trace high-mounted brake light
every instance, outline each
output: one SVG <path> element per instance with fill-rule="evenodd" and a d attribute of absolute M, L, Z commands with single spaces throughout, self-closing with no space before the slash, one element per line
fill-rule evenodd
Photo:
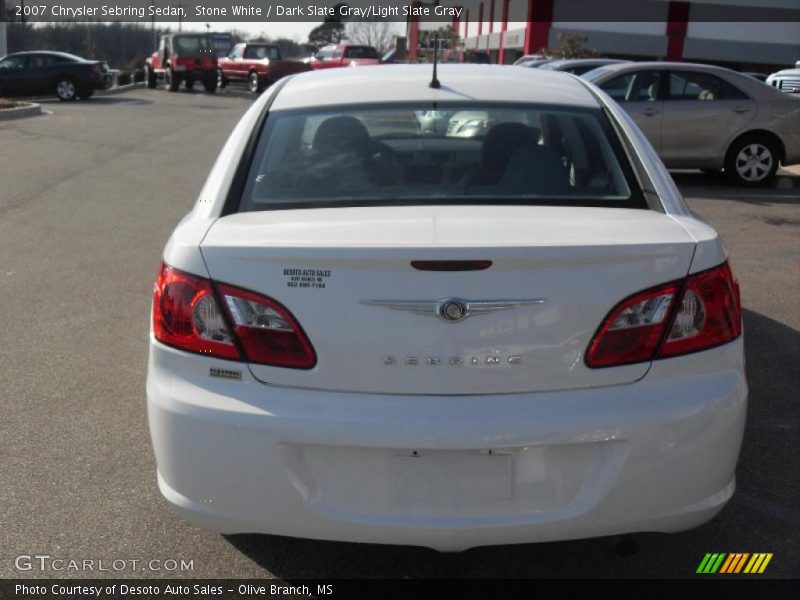
<path fill-rule="evenodd" d="M 293 368 L 312 368 L 316 362 L 316 355 L 307 337 L 291 314 L 282 305 L 267 297 L 225 284 L 216 284 L 207 279 L 187 274 L 163 264 L 154 287 L 153 314 L 153 329 L 156 339 L 163 343 L 184 350 L 220 358 Z"/>
<path fill-rule="evenodd" d="M 589 345 L 586 355 L 586 364 L 593 368 L 616 366 L 682 355 L 708 349 L 736 339 L 741 333 L 741 310 L 738 284 L 727 262 L 715 268 L 692 275 L 682 282 L 673 282 L 638 293 L 624 300 L 609 313 Z"/>

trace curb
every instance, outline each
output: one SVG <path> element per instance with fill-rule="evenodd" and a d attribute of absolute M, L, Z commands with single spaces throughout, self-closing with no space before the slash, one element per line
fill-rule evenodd
<path fill-rule="evenodd" d="M 136 83 L 128 84 L 126 85 L 113 87 L 106 90 L 97 90 L 94 95 L 100 97 L 115 95 L 120 94 L 131 91 L 144 86 L 144 82 L 138 82 Z"/>
<path fill-rule="evenodd" d="M 0 110 L 0 121 L 28 117 L 42 114 L 41 105 L 37 103 L 25 103 L 28 105 L 14 108 Z"/>

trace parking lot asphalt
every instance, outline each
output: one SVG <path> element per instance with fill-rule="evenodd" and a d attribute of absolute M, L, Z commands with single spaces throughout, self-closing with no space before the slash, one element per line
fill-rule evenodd
<path fill-rule="evenodd" d="M 751 406 L 738 473 L 738 489 L 731 502 L 714 521 L 689 532 L 475 549 L 459 554 L 439 554 L 427 549 L 311 541 L 260 535 L 222 536 L 191 527 L 174 514 L 157 491 L 154 460 L 147 427 L 144 391 L 151 289 L 163 246 L 175 225 L 192 204 L 222 144 L 252 99 L 245 94 L 168 93 L 141 89 L 119 96 L 69 103 L 47 102 L 48 115 L 0 123 L 0 307 L 0 395 L 4 412 L 0 426 L 0 577 L 274 577 L 278 578 L 447 577 L 692 577 L 705 552 L 773 552 L 766 576 L 800 578 L 800 403 L 800 268 L 800 175 L 788 175 L 773 189 L 742 190 L 691 171 L 674 175 L 691 208 L 713 224 L 723 236 L 742 287 Z M 180 572 L 127 569 L 120 572 L 15 570 L 14 557 L 40 554 L 79 560 L 192 560 L 194 569 Z"/>

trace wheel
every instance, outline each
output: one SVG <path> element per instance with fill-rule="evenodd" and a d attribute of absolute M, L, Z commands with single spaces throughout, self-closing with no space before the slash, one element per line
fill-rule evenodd
<path fill-rule="evenodd" d="M 157 86 L 157 80 L 156 75 L 152 68 L 148 65 L 145 65 L 144 70 L 144 80 L 145 84 L 148 89 L 155 89 Z"/>
<path fill-rule="evenodd" d="M 91 98 L 94 94 L 94 90 L 90 90 L 82 92 L 79 95 L 80 99 L 85 100 Z"/>
<path fill-rule="evenodd" d="M 223 73 L 222 69 L 219 69 L 217 73 L 217 86 L 220 90 L 221 89 L 225 88 L 227 86 L 228 82 Z"/>
<path fill-rule="evenodd" d="M 194 80 L 193 80 L 188 79 L 184 80 L 184 85 L 185 89 L 189 91 L 193 90 L 194 84 Z"/>
<path fill-rule="evenodd" d="M 204 88 L 207 93 L 215 93 L 218 85 L 218 78 L 212 75 L 208 76 L 204 79 Z"/>
<path fill-rule="evenodd" d="M 72 101 L 76 99 L 78 95 L 78 91 L 75 82 L 69 78 L 65 77 L 58 80 L 55 86 L 55 92 L 60 101 Z"/>
<path fill-rule="evenodd" d="M 166 82 L 168 91 L 173 92 L 177 92 L 180 85 L 180 81 L 175 74 L 172 68 L 168 67 L 165 74 Z"/>
<path fill-rule="evenodd" d="M 261 93 L 263 90 L 263 83 L 257 72 L 251 72 L 249 78 L 249 90 L 253 93 Z"/>
<path fill-rule="evenodd" d="M 734 142 L 729 149 L 726 157 L 725 168 L 726 175 L 737 185 L 750 186 L 762 185 L 773 178 L 778 168 L 779 156 L 776 143 L 768 137 L 756 134 L 757 135 L 745 135 Z"/>

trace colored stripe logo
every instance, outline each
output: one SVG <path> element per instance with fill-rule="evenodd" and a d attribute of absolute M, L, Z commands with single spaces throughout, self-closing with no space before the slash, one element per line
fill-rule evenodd
<path fill-rule="evenodd" d="M 742 573 L 749 574 L 761 574 L 765 572 L 767 566 L 773 557 L 773 553 L 706 553 L 696 571 L 699 574 L 738 574 Z"/>

